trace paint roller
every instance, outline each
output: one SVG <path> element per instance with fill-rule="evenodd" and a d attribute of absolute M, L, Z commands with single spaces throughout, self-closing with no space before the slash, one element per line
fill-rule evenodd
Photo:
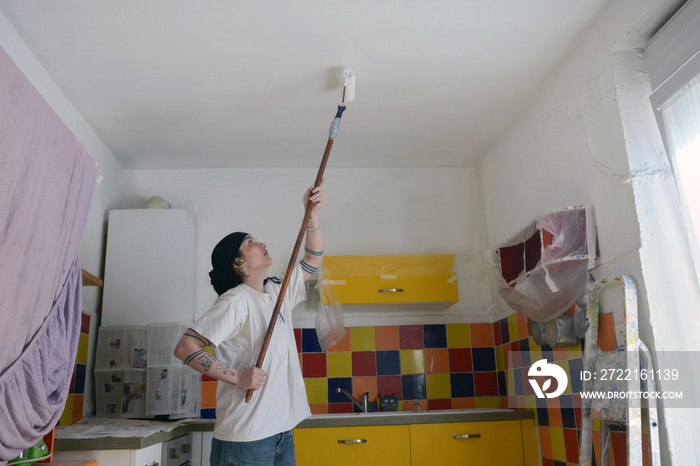
<path fill-rule="evenodd" d="M 310 201 L 307 205 L 300 229 L 285 273 L 277 299 L 266 333 L 255 367 L 261 368 L 279 315 L 296 259 L 299 253 L 302 241 L 305 234 L 313 204 Z M 342 115 L 346 108 L 345 103 L 354 101 L 355 97 L 355 74 L 353 70 L 349 69 L 343 69 L 343 92 L 341 104 L 338 105 L 337 112 L 331 124 L 329 132 L 329 136 L 318 172 L 313 187 L 320 186 L 328 159 L 331 151 L 334 140 L 338 132 Z M 248 403 L 252 397 L 254 390 L 250 389 L 246 392 L 245 402 Z"/>

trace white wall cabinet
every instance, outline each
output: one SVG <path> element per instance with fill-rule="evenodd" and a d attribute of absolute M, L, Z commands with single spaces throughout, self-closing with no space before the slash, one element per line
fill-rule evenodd
<path fill-rule="evenodd" d="M 196 229 L 194 221 L 184 209 L 131 209 L 110 211 L 108 229 L 103 296 L 102 326 L 128 326 L 180 321 L 190 323 L 194 320 L 194 309 Z"/>

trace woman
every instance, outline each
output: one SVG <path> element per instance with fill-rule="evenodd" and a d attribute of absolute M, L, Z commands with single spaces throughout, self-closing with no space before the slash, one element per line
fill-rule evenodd
<path fill-rule="evenodd" d="M 322 263 L 323 249 L 318 215 L 322 200 L 321 187 L 310 187 L 304 195 L 304 204 L 313 203 L 306 234 L 304 258 L 294 267 L 262 368 L 254 367 L 281 287 L 281 277 L 265 279 L 265 275 L 272 262 L 265 245 L 246 233 L 238 232 L 228 235 L 217 244 L 212 253 L 211 282 L 219 296 L 211 308 L 203 314 L 181 338 L 174 351 L 175 355 L 190 367 L 218 380 L 216 418 L 212 444 L 211 466 L 236 465 L 296 465 L 292 429 L 310 414 L 292 326 L 292 309 L 305 298 L 304 283 Z M 244 401 L 248 389 L 256 390 L 249 404 Z M 205 345 L 214 348 L 214 357 L 205 350 Z"/>

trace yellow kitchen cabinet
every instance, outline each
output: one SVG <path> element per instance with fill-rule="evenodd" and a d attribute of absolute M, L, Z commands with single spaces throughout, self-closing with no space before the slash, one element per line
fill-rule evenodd
<path fill-rule="evenodd" d="M 457 302 L 459 298 L 454 254 L 436 254 L 434 255 L 398 255 L 324 256 L 323 267 L 324 303 L 329 303 L 329 294 L 332 301 L 337 301 L 342 304 L 411 303 L 446 302 Z"/>
<path fill-rule="evenodd" d="M 314 428 L 302 428 L 294 430 L 294 438 L 297 462 L 298 466 L 355 466 L 359 464 L 373 464 L 385 466 L 411 466 L 411 449 L 409 439 L 409 425 L 394 425 L 392 426 L 365 426 Z"/>
<path fill-rule="evenodd" d="M 521 431 L 521 422 L 517 420 L 502 421 L 420 424 L 410 424 L 410 434 L 412 466 L 457 465 L 467 465 L 522 466 L 532 464 L 525 461 Z"/>

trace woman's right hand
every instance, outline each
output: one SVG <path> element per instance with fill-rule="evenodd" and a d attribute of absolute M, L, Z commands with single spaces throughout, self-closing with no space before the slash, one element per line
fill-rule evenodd
<path fill-rule="evenodd" d="M 253 366 L 243 371 L 239 372 L 237 386 L 242 389 L 248 390 L 251 389 L 255 390 L 259 390 L 264 382 L 267 375 L 262 369 Z"/>

